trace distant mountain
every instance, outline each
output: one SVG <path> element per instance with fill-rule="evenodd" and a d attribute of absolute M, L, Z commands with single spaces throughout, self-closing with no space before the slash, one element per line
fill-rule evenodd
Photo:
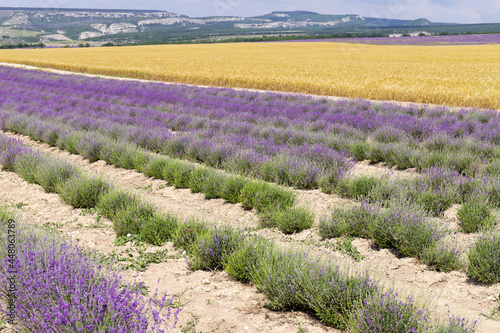
<path fill-rule="evenodd" d="M 191 18 L 187 16 L 166 11 L 152 10 L 121 10 L 75 9 L 27 8 L 0 7 L 0 43 L 25 42 L 39 42 L 78 43 L 88 41 L 99 43 L 109 42 L 122 43 L 151 43 L 209 41 L 230 39 L 261 38 L 296 38 L 300 36 L 325 36 L 329 35 L 350 36 L 363 36 L 413 33 L 436 33 L 459 28 L 463 30 L 468 25 L 454 25 L 434 23 L 424 18 L 413 20 L 400 20 L 364 17 L 355 14 L 337 15 L 328 15 L 307 11 L 277 11 L 264 15 L 252 17 L 219 16 Z M 473 25 L 476 30 L 492 31 L 493 27 L 486 25 Z"/>

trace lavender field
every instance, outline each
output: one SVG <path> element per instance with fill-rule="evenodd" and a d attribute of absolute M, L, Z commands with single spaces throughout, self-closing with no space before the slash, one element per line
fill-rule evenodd
<path fill-rule="evenodd" d="M 434 106 L 319 97 L 304 95 L 119 80 L 58 74 L 0 66 L 0 128 L 5 132 L 18 133 L 78 155 L 92 162 L 102 160 L 119 168 L 133 169 L 179 188 L 189 188 L 192 193 L 203 193 L 206 199 L 224 199 L 226 203 L 255 211 L 260 219 L 259 228 L 276 229 L 285 235 L 311 230 L 323 240 L 340 239 L 356 262 L 362 259 L 350 243 L 354 238 L 371 240 L 376 248 L 388 248 L 442 274 L 453 271 L 465 278 L 495 289 L 500 281 L 498 222 L 500 205 L 500 116 L 496 110 L 462 109 Z M 116 188 L 101 178 L 89 177 L 69 165 L 38 153 L 19 142 L 0 137 L 0 163 L 3 169 L 15 172 L 29 182 L 42 186 L 46 192 L 55 193 L 67 204 L 77 209 L 95 209 L 111 221 L 117 237 L 136 237 L 142 241 L 159 246 L 170 240 L 193 254 L 190 268 L 204 270 L 226 270 L 232 278 L 245 282 L 252 281 L 269 299 L 268 307 L 274 310 L 303 309 L 314 312 L 322 323 L 339 329 L 360 332 L 390 332 L 392 326 L 401 331 L 430 332 L 472 332 L 475 326 L 456 314 L 437 321 L 429 308 L 414 300 L 414 296 L 401 297 L 396 290 L 383 287 L 365 272 L 351 274 L 350 270 L 321 263 L 313 257 L 279 250 L 260 238 L 247 241 L 248 233 L 234 228 L 213 228 L 204 223 L 187 222 L 156 212 L 154 207 Z M 329 197 L 350 200 L 350 206 L 327 206 L 316 224 L 314 213 L 296 204 L 301 191 L 319 189 Z M 360 175 L 353 171 L 361 161 L 398 174 L 405 170 L 411 177 Z M 381 329 L 376 320 L 395 316 L 404 319 L 384 322 Z"/>
<path fill-rule="evenodd" d="M 193 253 L 189 266 L 195 270 L 216 270 L 224 268 L 232 278 L 244 282 L 252 281 L 269 299 L 269 307 L 274 310 L 306 309 L 315 313 L 322 323 L 339 329 L 360 332 L 372 332 L 409 329 L 418 332 L 473 332 L 477 324 L 457 315 L 437 316 L 430 307 L 410 293 L 403 297 L 397 290 L 374 277 L 365 268 L 358 271 L 344 263 L 340 265 L 294 248 L 284 250 L 268 240 L 229 226 L 219 227 L 196 221 L 181 222 L 174 217 L 160 215 L 150 206 L 95 177 L 89 177 L 80 170 L 26 146 L 19 141 L 0 135 L 0 155 L 2 166 L 20 174 L 25 180 L 44 186 L 43 175 L 52 174 L 56 180 L 55 192 L 61 195 L 64 201 L 75 207 L 98 208 L 115 223 L 115 230 L 120 237 L 115 242 L 126 243 L 130 235 L 119 234 L 117 226 L 124 232 L 134 232 L 131 226 L 140 226 L 140 239 L 154 244 L 158 240 L 170 240 Z M 160 302 L 156 294 L 147 302 L 136 287 L 120 284 L 122 279 L 108 264 L 109 257 L 86 251 L 70 244 L 50 232 L 30 228 L 21 223 L 17 228 L 18 250 L 14 260 L 6 251 L 0 251 L 5 263 L 0 269 L 0 277 L 3 283 L 9 278 L 9 265 L 10 261 L 18 271 L 16 277 L 23 288 L 15 302 L 18 313 L 18 327 L 43 331 L 62 331 L 161 332 L 175 324 L 180 309 L 172 310 L 173 302 L 164 295 Z M 0 226 L 7 228 L 14 222 L 5 208 L 0 208 Z M 84 302 L 88 285 L 92 288 L 92 296 Z M 386 317 L 381 326 L 372 318 Z M 44 308 L 50 308 L 53 316 L 44 315 Z M 37 311 L 31 311 L 32 304 L 38 304 Z M 4 298 L 7 293 L 3 288 L 0 293 Z M 70 172 L 61 172 L 57 165 Z M 127 220 L 132 222 L 125 231 Z M 404 312 L 408 317 L 397 317 Z M 188 230 L 198 230 L 194 234 Z"/>
<path fill-rule="evenodd" d="M 328 99 L 286 94 L 248 92 L 222 88 L 201 88 L 179 85 L 115 81 L 59 75 L 3 67 L 0 86 L 1 98 L 0 126 L 5 130 L 18 131 L 53 144 L 68 131 L 75 130 L 100 133 L 109 137 L 135 143 L 142 147 L 178 158 L 185 158 L 219 168 L 301 188 L 316 188 L 321 179 L 339 179 L 349 169 L 354 160 L 369 159 L 374 162 L 384 162 L 402 169 L 411 168 L 423 169 L 435 166 L 448 167 L 460 173 L 474 175 L 480 166 L 494 167 L 499 155 L 498 144 L 500 140 L 500 118 L 494 110 L 487 111 L 462 109 L 451 113 L 444 107 L 402 106 L 395 103 L 377 103 L 361 100 L 332 101 Z M 92 139 L 86 145 L 93 146 Z"/>
<path fill-rule="evenodd" d="M 354 38 L 343 38 L 321 39 L 297 40 L 297 42 L 309 41 L 312 42 L 316 41 L 321 42 L 336 42 L 359 43 L 386 45 L 430 45 L 428 46 L 437 45 L 475 45 L 496 44 L 500 44 L 500 34 L 478 34 L 476 35 L 472 34 L 470 35 L 456 35 L 434 36 L 413 36 L 391 37 L 376 37 Z M 286 41 L 290 43 L 295 41 Z"/>

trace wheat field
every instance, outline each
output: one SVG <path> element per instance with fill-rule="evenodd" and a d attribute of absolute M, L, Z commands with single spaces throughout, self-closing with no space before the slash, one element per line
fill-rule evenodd
<path fill-rule="evenodd" d="M 204 85 L 240 87 L 347 97 L 418 102 L 458 106 L 500 109 L 500 45 L 422 46 L 399 46 L 320 42 L 316 43 L 243 43 L 80 48 L 0 50 L 0 62 L 17 63 L 81 72 Z"/>

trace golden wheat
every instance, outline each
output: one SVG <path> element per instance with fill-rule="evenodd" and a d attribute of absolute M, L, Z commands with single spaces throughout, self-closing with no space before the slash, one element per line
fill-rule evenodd
<path fill-rule="evenodd" d="M 255 43 L 145 46 L 72 49 L 0 50 L 0 61 L 82 72 L 196 84 L 252 88 L 370 99 L 406 101 L 500 109 L 500 45 L 440 46 L 395 46 L 316 42 L 312 43 Z"/>

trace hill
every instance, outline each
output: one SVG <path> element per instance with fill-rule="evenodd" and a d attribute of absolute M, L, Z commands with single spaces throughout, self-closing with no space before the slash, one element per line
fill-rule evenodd
<path fill-rule="evenodd" d="M 49 43 L 72 44 L 84 42 L 99 44 L 108 42 L 119 43 L 162 43 L 207 42 L 230 40 L 288 39 L 294 38 L 331 36 L 338 37 L 381 36 L 393 34 L 406 34 L 423 33 L 430 34 L 475 32 L 479 33 L 500 31 L 500 24 L 486 24 L 468 25 L 435 23 L 423 18 L 415 20 L 404 20 L 364 17 L 355 14 L 335 15 L 328 15 L 307 11 L 277 11 L 264 15 L 252 17 L 221 16 L 209 17 L 191 17 L 167 11 L 151 10 L 63 9 L 0 7 L 0 43 Z"/>

